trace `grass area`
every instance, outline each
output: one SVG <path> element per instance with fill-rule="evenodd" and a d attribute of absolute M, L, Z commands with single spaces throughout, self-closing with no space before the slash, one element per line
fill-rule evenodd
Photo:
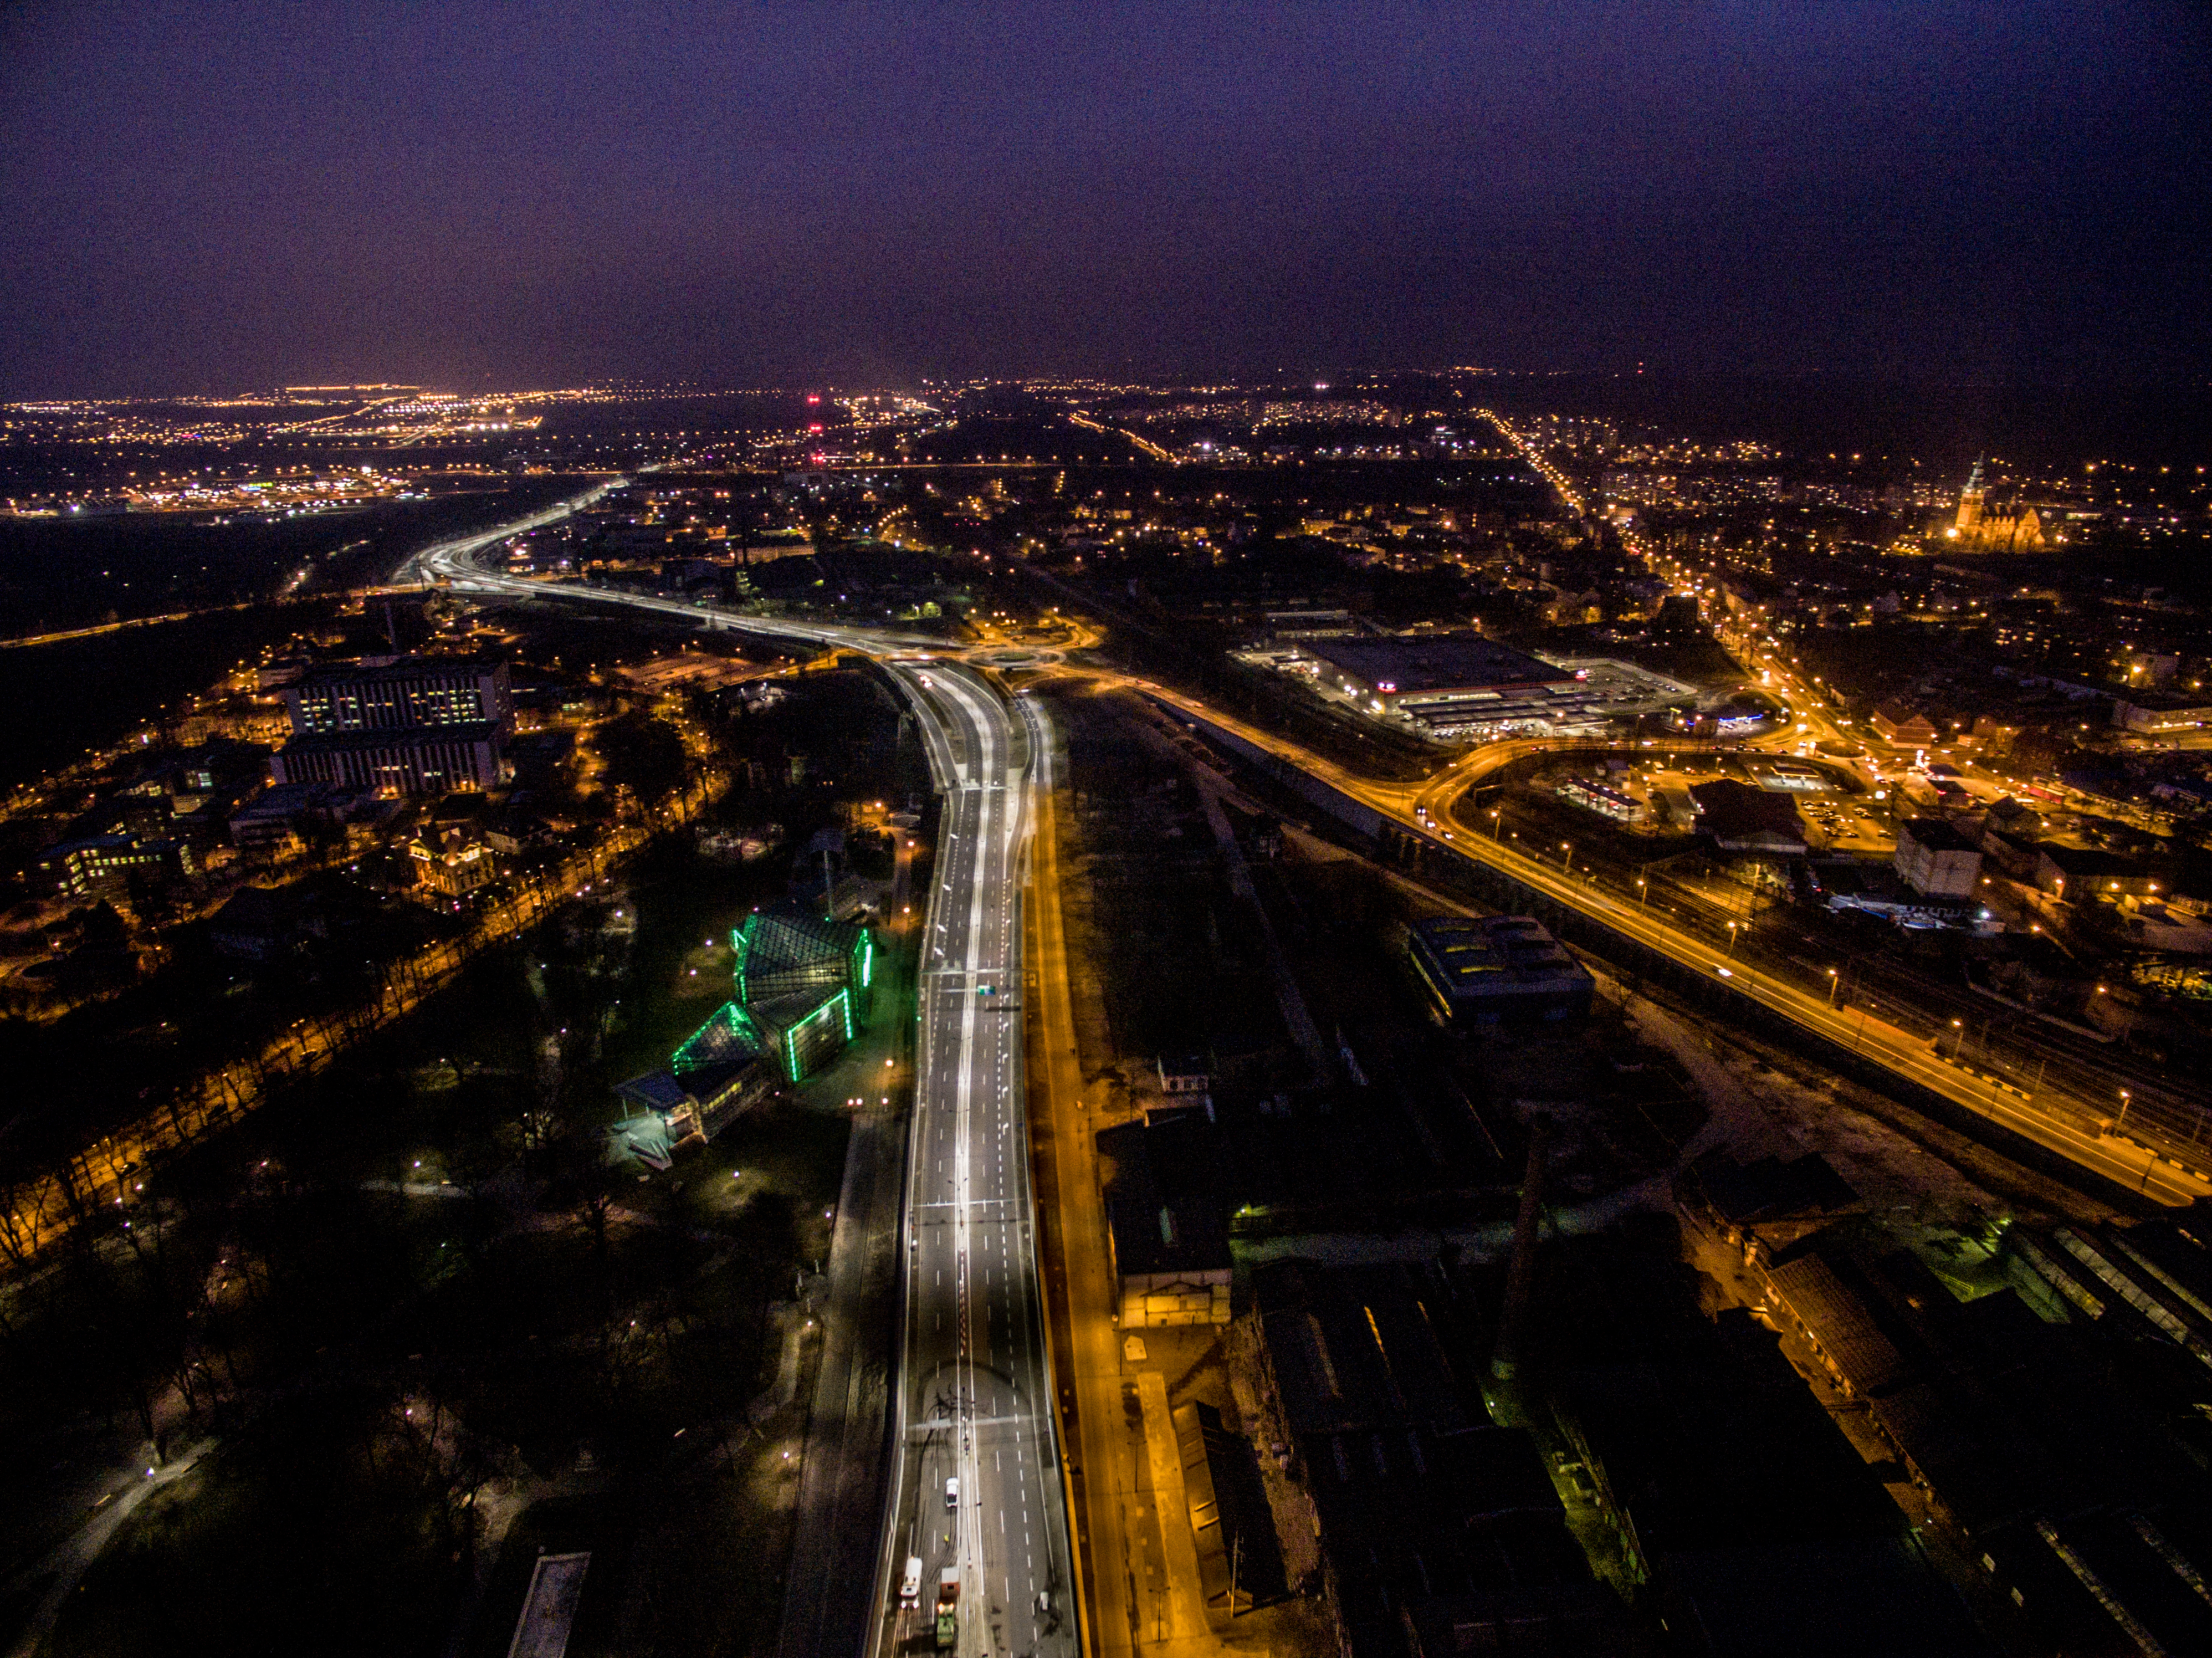
<path fill-rule="evenodd" d="M 304 1395 L 266 1413 L 252 1433 L 145 1502 L 88 1574 L 44 1649 L 49 1658 L 88 1658 L 126 1651 L 149 1658 L 198 1658 L 205 1653 L 377 1655 L 434 1650 L 464 1585 L 469 1545 L 468 1515 L 450 1457 L 393 1396 L 362 1388 Z"/>
<path fill-rule="evenodd" d="M 782 1576 L 772 1564 L 787 1558 L 798 1480 L 798 1459 L 781 1438 L 750 1436 L 685 1463 L 684 1475 L 653 1488 L 615 1487 L 533 1503 L 514 1521 L 487 1580 L 483 1606 L 465 1649 L 471 1658 L 502 1658 L 538 1554 L 583 1552 L 592 1554 L 568 1650 L 570 1658 L 604 1658 L 644 1650 L 720 1655 L 757 1652 L 773 1643 L 786 1589 Z"/>

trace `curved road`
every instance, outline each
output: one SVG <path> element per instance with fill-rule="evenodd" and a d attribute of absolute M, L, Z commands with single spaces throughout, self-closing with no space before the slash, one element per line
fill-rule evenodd
<path fill-rule="evenodd" d="M 756 618 L 658 597 L 524 580 L 478 567 L 474 556 L 500 541 L 589 505 L 617 480 L 501 531 L 450 541 L 412 556 L 399 574 L 444 579 L 458 590 L 601 603 L 684 616 L 703 624 L 865 652 L 883 659 L 919 719 L 944 809 L 917 972 L 919 1031 L 903 1214 L 839 1216 L 838 1237 L 895 1225 L 902 1241 L 902 1344 L 891 1387 L 894 1461 L 873 1589 L 859 1582 L 792 1586 L 825 1654 L 843 1645 L 830 1631 L 865 1627 L 865 1654 L 933 1648 L 933 1602 L 940 1571 L 952 1566 L 961 1576 L 958 1653 L 965 1658 L 1074 1658 L 1077 1637 L 1068 1528 L 1042 1323 L 1023 1059 L 1021 928 L 1018 897 L 1036 790 L 1049 790 L 1048 732 L 1030 709 L 1018 736 L 1000 695 L 966 667 L 915 656 L 942 641 L 874 630 Z M 923 1561 L 922 1606 L 902 1611 L 896 1598 L 908 1558 Z M 957 1480 L 957 1502 L 948 1505 L 946 1480 Z"/>
<path fill-rule="evenodd" d="M 1232 733 L 1380 812 L 1433 850 L 1494 865 L 1553 898 L 1777 1012 L 2120 1185 L 2172 1206 L 2212 1194 L 2212 1180 L 2129 1140 L 2098 1132 L 2092 1104 L 2058 1099 L 2054 1089 L 2033 1100 L 2020 1090 L 1931 1054 L 1923 1038 L 1874 1017 L 1865 1008 L 1829 1005 L 1825 997 L 1801 990 L 1790 981 L 1735 962 L 1697 937 L 1677 929 L 1656 913 L 1601 892 L 1589 882 L 1498 842 L 1462 821 L 1448 835 L 1436 818 L 1417 816 L 1413 807 L 1433 798 L 1444 805 L 1455 790 L 1371 783 L 1298 746 L 1160 686 L 1146 684 L 1148 694 L 1206 723 Z"/>

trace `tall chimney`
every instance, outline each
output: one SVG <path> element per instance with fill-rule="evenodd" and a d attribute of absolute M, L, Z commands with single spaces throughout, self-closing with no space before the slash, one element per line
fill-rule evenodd
<path fill-rule="evenodd" d="M 1519 1365 L 1533 1289 L 1535 1254 L 1540 1223 L 1545 1153 L 1551 1126 L 1549 1115 L 1540 1114 L 1530 1116 L 1527 1164 L 1516 1224 L 1514 1242 L 1498 1333 L 1491 1363 L 1492 1376 L 1501 1381 L 1512 1380 Z"/>

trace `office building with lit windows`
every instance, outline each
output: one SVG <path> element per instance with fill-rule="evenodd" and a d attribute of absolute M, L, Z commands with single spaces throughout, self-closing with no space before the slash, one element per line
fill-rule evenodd
<path fill-rule="evenodd" d="M 132 878 L 171 879 L 191 874 L 194 868 L 190 846 L 179 840 L 117 834 L 90 837 L 57 844 L 41 853 L 37 870 L 52 891 L 76 898 L 116 897 L 126 892 Z"/>
<path fill-rule="evenodd" d="M 319 668 L 283 689 L 294 736 L 271 762 L 271 775 L 277 783 L 318 783 L 369 788 L 386 796 L 489 790 L 507 780 L 505 745 L 514 725 L 513 697 L 507 666 L 404 658 Z"/>
<path fill-rule="evenodd" d="M 503 740 L 497 727 L 482 724 L 412 731 L 318 734 L 294 738 L 271 761 L 272 779 L 276 783 L 315 783 L 371 789 L 384 796 L 432 794 L 457 791 L 481 792 L 497 786 L 505 778 Z"/>
<path fill-rule="evenodd" d="M 311 671 L 283 691 L 293 729 L 298 734 L 403 731 L 484 724 L 511 728 L 514 706 L 508 665 L 404 658 L 324 667 Z"/>

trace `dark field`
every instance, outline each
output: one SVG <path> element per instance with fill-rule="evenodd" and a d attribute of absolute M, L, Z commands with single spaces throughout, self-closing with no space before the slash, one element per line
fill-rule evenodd
<path fill-rule="evenodd" d="M 962 419 L 949 427 L 919 438 L 911 447 L 914 459 L 948 463 L 1029 459 L 1126 463 L 1143 459 L 1142 452 L 1127 438 L 1115 432 L 1091 430 L 1057 418 L 989 416 Z"/>
<path fill-rule="evenodd" d="M 102 748 L 208 686 L 244 659 L 331 614 L 331 606 L 320 604 L 263 604 L 171 623 L 46 645 L 0 650 L 0 704 L 11 716 L 0 725 L 0 787 L 9 787 L 80 758 L 87 749 Z"/>
<path fill-rule="evenodd" d="M 413 549 L 450 535 L 491 526 L 576 491 L 578 480 L 549 476 L 422 500 L 386 501 L 369 507 L 264 522 L 213 523 L 194 514 L 133 514 L 82 520 L 0 516 L 0 638 L 83 627 L 119 617 L 155 615 L 275 597 L 304 570 L 308 573 L 291 591 L 309 593 L 376 584 Z"/>
<path fill-rule="evenodd" d="M 574 491 L 576 480 L 541 477 L 504 489 L 276 523 L 207 525 L 183 517 L 133 516 L 84 522 L 0 517 L 0 638 L 94 626 L 108 620 L 206 609 L 185 620 L 49 644 L 0 648 L 0 705 L 13 715 L 0 732 L 0 788 L 11 786 L 108 744 L 210 685 L 237 663 L 329 618 L 333 609 L 315 596 L 380 581 L 410 550 L 438 538 L 501 523 Z M 313 572 L 289 599 L 275 598 L 303 565 Z"/>

